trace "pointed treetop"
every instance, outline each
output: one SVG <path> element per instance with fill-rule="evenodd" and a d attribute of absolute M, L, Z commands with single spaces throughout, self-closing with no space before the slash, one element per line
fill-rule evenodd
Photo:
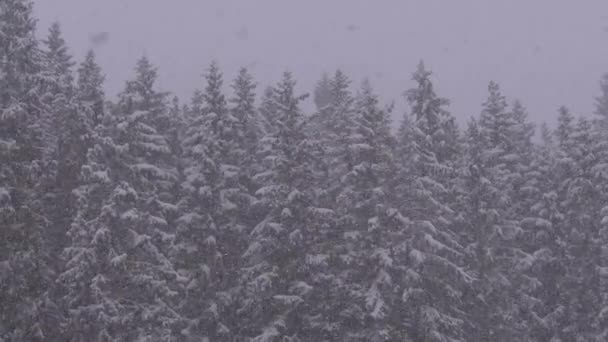
<path fill-rule="evenodd" d="M 334 105 L 339 104 L 345 104 L 349 102 L 351 98 L 351 95 L 349 89 L 351 82 L 347 75 L 338 69 L 335 73 L 333 79 L 329 81 L 329 87 L 331 98 L 330 100 Z"/>
<path fill-rule="evenodd" d="M 150 110 L 154 111 L 161 110 L 165 103 L 165 100 L 168 93 L 164 92 L 160 92 L 155 89 L 155 84 L 158 77 L 157 69 L 149 60 L 145 55 L 137 61 L 135 69 L 135 75 L 134 79 L 127 81 L 125 89 L 120 95 L 120 105 L 122 105 L 124 111 L 128 113 L 134 110 Z"/>
<path fill-rule="evenodd" d="M 275 89 L 275 96 L 277 96 L 277 101 L 282 104 L 287 105 L 295 105 L 307 96 L 305 95 L 298 97 L 295 96 L 295 87 L 297 82 L 294 80 L 293 75 L 290 71 L 285 71 L 282 76 L 282 78 L 277 85 Z"/>
<path fill-rule="evenodd" d="M 67 45 L 65 41 L 62 36 L 62 33 L 60 25 L 58 22 L 54 22 L 49 29 L 49 33 L 47 38 L 44 42 L 48 49 L 48 53 L 50 58 L 57 59 L 57 61 L 63 63 L 63 67 L 71 67 L 75 63 L 71 61 L 71 57 L 67 50 Z"/>
<path fill-rule="evenodd" d="M 599 116 L 604 120 L 608 120 L 608 72 L 601 77 L 600 83 L 600 89 L 601 93 L 600 96 L 596 97 L 596 107 L 595 114 Z"/>
<path fill-rule="evenodd" d="M 378 103 L 378 99 L 376 94 L 374 92 L 373 86 L 372 86 L 370 81 L 368 77 L 364 78 L 361 84 L 359 92 L 359 98 L 364 101 L 367 105 L 375 105 Z"/>
<path fill-rule="evenodd" d="M 86 55 L 84 60 L 78 68 L 78 76 L 77 85 L 79 89 L 79 95 L 85 99 L 92 99 L 90 97 L 103 98 L 104 96 L 103 84 L 105 80 L 105 77 L 102 72 L 101 67 L 96 63 L 94 50 L 89 50 Z"/>
<path fill-rule="evenodd" d="M 77 97 L 90 111 L 90 119 L 93 127 L 100 124 L 103 116 L 105 96 L 103 85 L 105 78 L 100 67 L 95 60 L 95 53 L 90 49 L 78 69 L 77 90 Z"/>
<path fill-rule="evenodd" d="M 206 103 L 205 112 L 208 113 L 214 113 L 218 115 L 221 115 L 225 113 L 227 108 L 227 103 L 222 91 L 223 83 L 223 76 L 218 64 L 216 61 L 212 61 L 204 76 L 207 83 L 205 89 L 204 95 L 205 105 Z"/>
<path fill-rule="evenodd" d="M 255 107 L 255 95 L 254 91 L 257 85 L 254 81 L 252 76 L 245 67 L 239 69 L 239 73 L 231 86 L 234 92 L 234 96 L 229 101 L 235 105 L 234 112 L 238 119 L 243 119 L 242 115 L 252 112 Z"/>
<path fill-rule="evenodd" d="M 501 93 L 499 85 L 491 80 L 488 87 L 489 95 L 484 103 L 479 122 L 484 140 L 487 145 L 486 147 L 491 148 L 500 146 L 504 147 L 512 145 L 510 133 L 514 124 L 514 119 L 512 114 L 506 111 L 508 106 L 506 99 Z"/>
<path fill-rule="evenodd" d="M 144 55 L 137 61 L 135 71 L 136 69 L 136 80 L 140 85 L 144 89 L 152 89 L 155 82 L 158 76 L 157 68 L 152 65 L 148 58 Z"/>
<path fill-rule="evenodd" d="M 329 76 L 327 72 L 324 72 L 321 78 L 315 86 L 314 93 L 314 102 L 316 106 L 317 110 L 320 110 L 326 106 L 330 103 L 332 98 L 331 93 L 330 85 L 331 81 Z"/>
<path fill-rule="evenodd" d="M 483 104 L 484 108 L 484 113 L 491 115 L 495 115 L 496 114 L 501 113 L 507 108 L 507 104 L 505 96 L 503 96 L 501 92 L 500 87 L 497 82 L 491 81 L 488 86 L 489 95 L 487 99 Z"/>
<path fill-rule="evenodd" d="M 416 83 L 416 87 L 408 90 L 404 93 L 411 108 L 411 112 L 416 122 L 424 123 L 430 131 L 424 133 L 430 133 L 439 127 L 442 115 L 448 117 L 448 112 L 442 107 L 449 105 L 449 100 L 437 96 L 434 90 L 433 84 L 430 78 L 432 74 L 430 71 L 426 70 L 423 61 L 419 62 L 417 70 L 413 73 L 412 78 Z"/>
<path fill-rule="evenodd" d="M 558 143 L 561 148 L 567 148 L 568 145 L 573 133 L 574 129 L 574 117 L 568 108 L 562 105 L 559 109 L 558 119 L 557 117 L 558 124 L 555 131 L 555 135 Z"/>
<path fill-rule="evenodd" d="M 416 72 L 414 72 L 412 79 L 419 83 L 423 82 L 424 80 L 428 80 L 432 74 L 432 71 L 426 69 L 425 65 L 423 60 L 420 60 L 417 66 L 417 68 Z"/>

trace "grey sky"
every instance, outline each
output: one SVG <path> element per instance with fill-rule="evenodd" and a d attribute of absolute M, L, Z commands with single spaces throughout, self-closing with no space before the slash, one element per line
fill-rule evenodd
<path fill-rule="evenodd" d="M 519 98 L 524 102 L 534 120 L 552 120 L 559 105 L 566 104 L 576 113 L 587 114 L 593 110 L 593 97 L 597 94 L 599 76 L 608 70 L 608 0 L 374 0 L 240 0 L 35 0 L 40 32 L 44 34 L 52 21 L 60 21 L 72 51 L 79 59 L 96 42 L 95 49 L 106 74 L 109 93 L 115 95 L 131 75 L 135 61 L 144 53 L 159 67 L 162 88 L 176 92 L 182 100 L 188 101 L 193 90 L 202 87 L 201 74 L 213 58 L 219 61 L 227 79 L 232 79 L 240 66 L 249 66 L 261 86 L 275 82 L 286 68 L 297 76 L 301 92 L 309 91 L 323 70 L 332 71 L 338 67 L 346 71 L 357 84 L 367 75 L 386 101 L 395 100 L 399 111 L 404 110 L 402 92 L 411 86 L 410 76 L 420 58 L 433 70 L 440 94 L 451 99 L 451 111 L 462 120 L 478 113 L 485 97 L 488 80 L 497 80 L 510 99 Z"/>

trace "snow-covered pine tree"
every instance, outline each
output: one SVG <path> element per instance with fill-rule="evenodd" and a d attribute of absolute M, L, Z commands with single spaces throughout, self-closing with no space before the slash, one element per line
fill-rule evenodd
<path fill-rule="evenodd" d="M 76 91 L 74 83 L 72 56 L 68 52 L 66 43 L 62 37 L 61 30 L 58 23 L 53 23 L 49 30 L 48 38 L 44 42 L 46 48 L 44 52 L 44 72 L 45 76 L 44 91 L 42 98 L 48 109 L 46 118 L 46 142 L 50 153 L 46 168 L 48 175 L 51 196 L 46 198 L 48 215 L 51 220 L 47 240 L 50 245 L 54 260 L 59 260 L 58 256 L 67 242 L 66 231 L 74 215 L 74 199 L 72 192 L 77 186 L 81 167 L 85 161 L 88 147 L 88 138 L 92 125 L 88 122 L 87 113 L 79 104 L 75 96 Z"/>
<path fill-rule="evenodd" d="M 603 125 L 602 128 L 604 131 L 608 130 L 608 114 L 608 72 L 601 77 L 600 83 L 600 92 L 601 92 L 600 96 L 596 97 L 596 104 L 595 102 L 596 107 L 595 112 L 601 124 Z"/>
<path fill-rule="evenodd" d="M 64 249 L 62 257 L 64 264 L 57 282 L 61 289 L 61 300 L 66 313 L 64 325 L 63 337 L 78 340 L 88 339 L 100 334 L 100 330 L 111 326 L 112 315 L 118 315 L 111 310 L 114 305 L 111 300 L 105 301 L 100 287 L 104 276 L 100 272 L 102 263 L 97 264 L 96 255 L 103 247 L 102 241 L 92 242 L 97 229 L 102 229 L 101 222 L 98 217 L 105 198 L 109 197 L 112 184 L 110 180 L 111 155 L 116 153 L 111 130 L 115 123 L 104 109 L 105 95 L 103 89 L 104 75 L 95 60 L 93 51 L 89 51 L 79 68 L 75 92 L 79 108 L 85 115 L 87 124 L 90 129 L 87 139 L 87 151 L 85 163 L 77 177 L 80 186 L 73 192 L 74 199 L 73 208 L 75 213 L 68 231 L 69 245 Z M 89 288 L 77 283 L 91 281 L 98 275 L 97 281 L 92 282 Z M 105 310 L 111 314 L 104 313 L 100 322 L 96 322 L 99 313 Z"/>
<path fill-rule="evenodd" d="M 598 289 L 595 291 L 599 301 L 601 302 L 592 315 L 595 316 L 593 324 L 597 327 L 595 339 L 599 341 L 608 339 L 608 197 L 607 193 L 608 189 L 608 74 L 604 74 L 600 83 L 600 96 L 596 98 L 596 123 L 593 133 L 594 152 L 597 156 L 597 164 L 593 168 L 593 174 L 596 191 L 598 192 L 600 200 L 599 222 L 598 231 L 592 237 L 593 249 L 598 255 L 591 254 L 590 258 L 597 259 L 595 274 L 589 278 L 597 277 L 597 285 Z M 592 259 L 591 263 L 596 263 Z"/>
<path fill-rule="evenodd" d="M 273 98 L 273 94 L 274 92 L 272 87 L 266 87 L 262 95 L 260 100 L 260 104 L 258 108 L 262 122 L 263 127 L 265 132 L 272 132 L 276 128 L 275 125 L 277 117 L 277 108 L 275 108 L 275 104 Z"/>
<path fill-rule="evenodd" d="M 180 105 L 180 101 L 177 96 L 173 96 L 171 100 L 170 109 L 169 107 L 168 115 L 162 119 L 159 123 L 161 130 L 167 139 L 172 152 L 178 160 L 177 163 L 179 168 L 181 168 L 180 159 L 181 161 L 181 143 L 186 127 L 185 109 Z"/>
<path fill-rule="evenodd" d="M 229 101 L 232 105 L 231 110 L 232 116 L 236 119 L 235 128 L 236 137 L 239 149 L 239 164 L 243 169 L 243 176 L 250 178 L 258 169 L 256 157 L 258 149 L 258 143 L 263 134 L 263 126 L 258 111 L 255 106 L 255 92 L 256 84 L 248 70 L 242 67 L 231 85 L 234 94 Z M 250 191 L 254 189 L 252 184 L 247 184 Z M 251 183 L 251 179 L 245 179 L 246 183 Z"/>
<path fill-rule="evenodd" d="M 522 300 L 519 318 L 525 321 L 529 333 L 527 338 L 540 341 L 549 341 L 562 338 L 560 331 L 565 322 L 564 292 L 567 267 L 564 228 L 564 218 L 559 205 L 559 176 L 557 160 L 557 148 L 552 139 L 551 132 L 544 126 L 541 143 L 533 147 L 528 164 L 523 169 L 523 180 L 518 192 L 519 214 L 522 231 L 518 243 L 526 254 L 519 264 L 518 279 L 522 293 Z M 559 112 L 566 113 L 563 107 Z"/>
<path fill-rule="evenodd" d="M 465 336 L 478 341 L 495 341 L 499 329 L 504 329 L 505 323 L 501 321 L 503 308 L 497 305 L 501 298 L 499 292 L 509 288 L 500 282 L 501 274 L 494 264 L 493 258 L 495 242 L 498 238 L 497 230 L 499 222 L 498 212 L 495 206 L 500 194 L 499 190 L 489 180 L 488 171 L 484 167 L 483 154 L 484 148 L 478 122 L 473 118 L 468 124 L 466 135 L 466 153 L 459 179 L 460 194 L 458 198 L 461 202 L 458 207 L 465 233 L 462 244 L 466 247 L 467 254 L 466 263 L 476 279 L 473 285 L 473 290 L 464 293 L 462 299 L 465 304 L 465 311 L 470 318 L 466 323 Z"/>
<path fill-rule="evenodd" d="M 391 207 L 389 183 L 394 164 L 392 152 L 393 140 L 390 130 L 390 110 L 381 108 L 377 97 L 366 79 L 356 97 L 352 119 L 353 127 L 350 139 L 351 164 L 341 181 L 341 188 L 337 200 L 337 211 L 340 218 L 339 227 L 343 234 L 343 242 L 334 247 L 337 251 L 338 263 L 336 268 L 341 281 L 342 291 L 347 294 L 338 305 L 340 309 L 338 313 L 341 340 L 364 341 L 405 340 L 404 330 L 396 318 L 401 311 L 399 249 L 403 247 L 403 235 L 408 226 L 408 222 L 395 208 Z"/>
<path fill-rule="evenodd" d="M 321 111 L 324 107 L 330 103 L 332 98 L 331 89 L 331 81 L 328 73 L 324 72 L 319 80 L 315 86 L 313 94 L 313 100 L 315 104 L 317 111 Z"/>
<path fill-rule="evenodd" d="M 307 96 L 295 96 L 295 82 L 290 73 L 285 72 L 281 81 L 273 89 L 273 94 L 268 99 L 276 110 L 276 119 L 273 123 L 274 128 L 262 140 L 263 170 L 254 177 L 261 186 L 256 193 L 263 209 L 263 218 L 251 232 L 249 246 L 244 254 L 245 264 L 242 273 L 246 282 L 246 296 L 239 311 L 242 336 L 250 336 L 252 341 L 258 342 L 307 340 L 306 336 L 308 327 L 303 324 L 309 297 L 314 289 L 310 282 L 310 276 L 306 260 L 315 236 L 313 229 L 319 210 L 314 207 L 314 186 L 315 171 L 311 143 L 304 133 L 305 120 L 298 104 Z"/>
<path fill-rule="evenodd" d="M 558 147 L 561 151 L 568 152 L 572 146 L 569 145 L 572 143 L 572 136 L 574 129 L 574 117 L 566 106 L 561 106 L 559 109 L 559 113 L 557 119 L 558 125 L 554 133 Z"/>
<path fill-rule="evenodd" d="M 307 128 L 309 135 L 319 142 L 319 156 L 324 162 L 324 167 L 326 174 L 324 178 L 325 182 L 321 186 L 327 194 L 325 201 L 332 206 L 338 193 L 342 177 L 353 168 L 352 146 L 356 123 L 355 116 L 354 99 L 349 88 L 351 81 L 341 70 L 337 70 L 332 78 L 327 80 L 327 90 L 328 94 L 327 103 L 313 115 Z"/>
<path fill-rule="evenodd" d="M 45 79 L 42 70 L 44 64 L 42 52 L 35 37 L 36 22 L 32 15 L 32 2 L 27 0 L 0 0 L 0 100 L 0 304 L 0 340 L 13 341 L 41 341 L 54 336 L 50 328 L 57 325 L 53 316 L 54 306 L 46 290 L 51 282 L 48 261 L 48 247 L 44 242 L 46 228 L 49 220 L 44 215 L 45 202 L 41 200 L 46 194 L 46 184 L 41 180 L 46 174 L 43 157 L 43 144 L 41 140 L 44 130 L 41 120 L 46 114 L 45 107 L 40 101 L 41 85 Z"/>
<path fill-rule="evenodd" d="M 415 341 L 419 340 L 430 341 L 461 340 L 464 336 L 464 323 L 462 293 L 470 288 L 473 279 L 464 266 L 465 252 L 459 240 L 461 232 L 453 207 L 455 200 L 453 187 L 456 173 L 456 163 L 460 153 L 458 133 L 454 118 L 446 108 L 450 101 L 436 95 L 430 73 L 421 61 L 413 76 L 416 86 L 405 93 L 411 109 L 410 115 L 402 125 L 400 141 L 404 146 L 396 150 L 403 154 L 398 157 L 402 164 L 397 178 L 405 182 L 397 186 L 400 209 L 412 222 L 406 259 L 408 270 L 403 292 L 403 305 L 408 308 L 404 318 L 410 337 Z"/>
<path fill-rule="evenodd" d="M 235 317 L 236 301 L 239 293 L 237 272 L 245 245 L 244 237 L 250 229 L 250 206 L 254 198 L 249 194 L 251 185 L 248 167 L 254 164 L 248 153 L 255 152 L 255 140 L 258 134 L 253 103 L 253 81 L 246 71 L 240 74 L 235 86 L 236 96 L 234 101 L 237 105 L 233 111 L 229 109 L 222 90 L 223 80 L 218 66 L 214 61 L 205 75 L 206 86 L 200 97 L 203 102 L 194 106 L 183 143 L 184 163 L 183 197 L 180 203 L 181 214 L 178 225 L 176 264 L 186 279 L 182 291 L 180 310 L 188 317 L 189 323 L 184 332 L 191 339 L 207 338 L 211 340 L 226 339 L 233 335 L 239 324 Z"/>
<path fill-rule="evenodd" d="M 135 79 L 127 82 L 125 90 L 120 94 L 116 113 L 105 116 L 94 132 L 86 164 L 82 167 L 82 185 L 75 191 L 77 198 L 77 213 L 69 232 L 71 243 L 64 251 L 66 267 L 59 280 L 66 288 L 65 304 L 69 315 L 66 334 L 70 340 L 142 340 L 171 341 L 178 340 L 174 330 L 179 317 L 172 307 L 175 295 L 174 284 L 177 274 L 167 256 L 174 236 L 168 222 L 176 211 L 171 191 L 176 179 L 176 172 L 172 165 L 171 152 L 165 137 L 159 133 L 155 126 L 159 117 L 167 114 L 165 94 L 155 90 L 156 70 L 145 57 L 138 61 Z"/>
<path fill-rule="evenodd" d="M 601 219 L 601 188 L 594 180 L 599 160 L 599 156 L 591 122 L 587 119 L 581 117 L 575 125 L 570 138 L 571 142 L 565 146 L 572 146 L 560 161 L 560 167 L 565 169 L 560 186 L 560 207 L 564 217 L 565 250 L 567 261 L 566 285 L 565 322 L 561 330 L 563 340 L 584 341 L 594 341 L 599 328 L 597 319 L 601 304 L 600 279 L 597 267 L 599 265 L 600 249 L 598 238 Z"/>
<path fill-rule="evenodd" d="M 465 335 L 477 341 L 507 341 L 520 338 L 526 339 L 527 328 L 522 320 L 518 311 L 521 303 L 521 296 L 519 282 L 515 280 L 522 259 L 525 255 L 515 242 L 521 231 L 512 206 L 515 190 L 513 185 L 522 180 L 519 170 L 520 156 L 517 152 L 515 143 L 512 138 L 516 124 L 513 113 L 507 110 L 506 100 L 496 83 L 490 82 L 488 89 L 490 94 L 483 105 L 483 109 L 478 123 L 474 121 L 469 124 L 466 160 L 461 178 L 461 198 L 463 205 L 461 209 L 465 235 L 463 244 L 468 252 L 466 262 L 476 278 L 473 290 L 465 294 L 464 300 L 467 305 L 467 312 L 470 317 Z"/>
<path fill-rule="evenodd" d="M 58 160 L 57 153 L 59 149 L 59 142 L 64 134 L 67 135 L 62 129 L 69 112 L 73 109 L 74 80 L 72 70 L 74 63 L 71 56 L 68 51 L 66 43 L 62 36 L 61 29 L 59 23 L 55 22 L 50 27 L 47 39 L 43 41 L 45 46 L 43 53 L 43 59 L 44 67 L 43 72 L 45 80 L 43 87 L 44 91 L 41 95 L 42 101 L 48 106 L 47 115 L 43 117 L 43 123 L 46 131 L 43 140 L 47 149 L 46 153 L 49 159 L 54 159 Z"/>
<path fill-rule="evenodd" d="M 216 323 L 217 315 L 217 305 L 213 301 L 216 297 L 213 287 L 217 284 L 217 279 L 221 269 L 221 256 L 217 250 L 216 227 L 212 217 L 214 203 L 208 175 L 213 175 L 216 165 L 208 150 L 210 146 L 209 140 L 216 137 L 211 135 L 207 114 L 203 112 L 204 100 L 204 92 L 196 91 L 192 99 L 192 103 L 186 115 L 186 125 L 182 146 L 182 159 L 183 169 L 181 177 L 181 198 L 179 204 L 179 216 L 177 220 L 175 250 L 172 256 L 180 277 L 180 296 L 179 311 L 187 320 L 181 332 L 187 342 L 215 335 L 217 330 L 209 331 L 210 322 Z"/>
<path fill-rule="evenodd" d="M 86 55 L 84 60 L 80 65 L 78 69 L 78 73 L 76 89 L 76 96 L 78 103 L 86 114 L 87 120 L 90 127 L 94 128 L 101 123 L 104 116 L 105 93 L 103 89 L 103 85 L 105 78 L 100 66 L 97 64 L 95 54 L 93 50 L 89 50 Z"/>

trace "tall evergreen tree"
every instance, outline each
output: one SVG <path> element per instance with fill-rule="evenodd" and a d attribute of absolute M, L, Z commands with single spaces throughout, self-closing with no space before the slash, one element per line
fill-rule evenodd
<path fill-rule="evenodd" d="M 332 98 L 331 89 L 331 81 L 329 76 L 327 73 L 323 73 L 320 79 L 315 86 L 313 99 L 315 104 L 318 111 L 322 110 L 324 107 L 330 103 Z"/>
<path fill-rule="evenodd" d="M 454 118 L 446 109 L 449 101 L 436 95 L 430 76 L 431 72 L 426 70 L 422 61 L 413 75 L 416 86 L 405 93 L 411 108 L 411 118 L 402 124 L 400 143 L 410 147 L 397 149 L 404 154 L 399 156 L 402 163 L 398 179 L 406 181 L 398 186 L 401 209 L 413 222 L 412 233 L 408 243 L 409 255 L 407 259 L 409 269 L 403 296 L 404 304 L 410 307 L 409 313 L 405 318 L 409 324 L 409 332 L 413 340 L 426 340 L 430 341 L 457 340 L 462 339 L 464 328 L 463 306 L 460 300 L 463 292 L 469 288 L 473 279 L 463 267 L 465 253 L 459 240 L 462 232 L 457 228 L 456 215 L 453 208 L 455 201 L 453 194 L 456 162 L 459 155 L 458 134 Z"/>
<path fill-rule="evenodd" d="M 169 223 L 176 212 L 171 191 L 176 179 L 176 172 L 172 165 L 171 152 L 165 137 L 157 132 L 156 122 L 160 116 L 166 115 L 165 94 L 155 91 L 156 70 L 145 57 L 138 61 L 135 80 L 128 81 L 116 108 L 118 112 L 105 118 L 103 124 L 97 126 L 93 147 L 88 154 L 87 162 L 83 167 L 83 184 L 75 191 L 78 199 L 77 213 L 69 232 L 72 243 L 65 251 L 66 269 L 59 278 L 66 289 L 65 301 L 69 314 L 67 334 L 73 340 L 152 340 L 165 341 L 176 340 L 174 329 L 179 319 L 172 306 L 176 294 L 174 280 L 178 277 L 168 256 L 174 235 Z"/>
<path fill-rule="evenodd" d="M 0 94 L 0 304 L 0 339 L 11 341 L 40 341 L 53 336 L 50 330 L 52 304 L 46 290 L 50 283 L 48 251 L 44 239 L 49 220 L 44 215 L 44 201 L 40 200 L 46 192 L 45 185 L 41 180 L 45 175 L 41 137 L 45 131 L 40 119 L 46 115 L 45 106 L 40 102 L 41 86 L 45 78 L 42 71 L 44 63 L 43 55 L 35 38 L 35 20 L 32 15 L 32 2 L 25 0 L 0 1 Z"/>
<path fill-rule="evenodd" d="M 234 93 L 233 97 L 229 100 L 232 105 L 231 112 L 236 121 L 236 137 L 239 148 L 239 163 L 245 175 L 252 175 L 257 168 L 257 163 L 256 156 L 258 148 L 258 144 L 263 134 L 263 126 L 258 112 L 255 106 L 255 91 L 256 85 L 252 77 L 246 68 L 240 68 L 238 76 L 233 81 L 232 88 Z M 251 184 L 248 189 L 252 190 Z"/>
<path fill-rule="evenodd" d="M 566 159 L 559 162 L 570 168 L 561 180 L 560 189 L 560 206 L 564 215 L 564 222 L 566 239 L 567 267 L 567 300 L 565 304 L 566 310 L 566 322 L 562 329 L 564 340 L 594 340 L 598 328 L 597 314 L 600 310 L 600 280 L 597 270 L 599 254 L 598 235 L 601 208 L 600 189 L 593 180 L 593 171 L 598 164 L 598 156 L 595 146 L 592 127 L 589 120 L 580 117 L 572 132 L 572 147 L 566 154 Z"/>
<path fill-rule="evenodd" d="M 477 279 L 474 285 L 474 292 L 469 292 L 465 298 L 470 316 L 468 335 L 479 341 L 506 341 L 525 338 L 528 329 L 518 313 L 521 302 L 521 295 L 516 273 L 523 271 L 518 267 L 523 254 L 516 244 L 516 240 L 521 230 L 512 205 L 515 192 L 513 185 L 520 181 L 521 177 L 518 166 L 521 160 L 512 137 L 516 123 L 514 116 L 509 109 L 497 83 L 491 82 L 488 88 L 489 94 L 488 99 L 484 102 L 479 124 L 473 122 L 469 127 L 468 134 L 467 158 L 462 179 L 462 183 L 464 207 L 461 209 L 467 233 L 464 244 L 469 252 L 466 261 Z"/>
<path fill-rule="evenodd" d="M 348 172 L 352 170 L 353 164 L 353 158 L 352 145 L 354 141 L 356 116 L 353 96 L 350 89 L 350 80 L 342 71 L 337 70 L 333 78 L 327 81 L 327 90 L 329 94 L 328 102 L 311 118 L 311 123 L 308 128 L 312 137 L 319 142 L 322 148 L 321 155 L 326 164 L 325 184 L 321 186 L 326 189 L 330 197 L 326 200 L 330 203 L 335 202 L 335 197 L 339 191 L 341 179 Z"/>
<path fill-rule="evenodd" d="M 602 122 L 608 122 L 608 73 L 603 75 L 600 81 L 600 89 L 601 93 L 600 96 L 596 97 L 596 105 L 595 114 L 599 117 Z M 602 128 L 606 129 L 606 125 Z"/>
<path fill-rule="evenodd" d="M 50 27 L 47 39 L 43 41 L 46 48 L 43 53 L 45 82 L 44 83 L 44 91 L 42 95 L 42 100 L 48 107 L 47 116 L 43 117 L 43 122 L 46 126 L 44 139 L 49 157 L 59 159 L 55 154 L 60 147 L 60 140 L 65 139 L 61 136 L 66 134 L 63 129 L 66 123 L 69 111 L 74 110 L 72 100 L 74 89 L 72 69 L 74 65 L 72 58 L 67 49 L 67 45 L 62 36 L 61 29 L 59 23 L 55 22 Z"/>
<path fill-rule="evenodd" d="M 297 341 L 305 338 L 306 328 L 302 324 L 308 297 L 313 289 L 306 266 L 306 256 L 310 249 L 311 242 L 314 237 L 311 222 L 311 213 L 314 209 L 314 193 L 311 188 L 315 175 L 310 148 L 310 142 L 304 134 L 304 117 L 298 105 L 305 96 L 295 96 L 295 82 L 290 73 L 285 73 L 282 79 L 273 90 L 272 104 L 276 111 L 275 129 L 262 138 L 264 170 L 255 176 L 261 187 L 256 193 L 260 200 L 265 213 L 261 222 L 251 231 L 249 245 L 244 255 L 246 264 L 242 271 L 245 278 L 247 295 L 239 312 L 244 317 L 241 321 L 241 334 L 252 337 L 255 342 L 282 340 L 287 341 Z"/>
<path fill-rule="evenodd" d="M 399 250 L 403 241 L 402 236 L 408 223 L 391 204 L 389 200 L 389 180 L 393 170 L 392 141 L 390 130 L 390 111 L 380 108 L 379 100 L 366 80 L 356 98 L 351 151 L 352 153 L 351 166 L 342 180 L 342 186 L 337 202 L 340 228 L 343 232 L 344 243 L 337 245 L 339 261 L 338 268 L 340 277 L 348 295 L 340 305 L 342 309 L 339 315 L 343 327 L 352 327 L 341 333 L 342 339 L 357 341 L 372 341 L 401 340 L 405 338 L 404 331 L 396 318 L 400 311 L 399 291 L 400 285 Z"/>
<path fill-rule="evenodd" d="M 186 158 L 183 183 L 184 197 L 180 204 L 182 215 L 179 220 L 177 241 L 178 251 L 176 258 L 178 266 L 189 281 L 183 291 L 181 306 L 190 321 L 187 331 L 189 338 L 206 338 L 213 340 L 230 337 L 238 327 L 235 315 L 239 281 L 237 271 L 240 265 L 240 257 L 245 248 L 243 236 L 248 232 L 250 213 L 249 208 L 253 200 L 249 166 L 254 164 L 250 154 L 255 152 L 258 130 L 253 104 L 253 81 L 246 71 L 241 72 L 235 84 L 236 93 L 234 110 L 230 110 L 222 91 L 222 75 L 216 63 L 212 63 L 205 77 L 207 83 L 198 115 L 193 116 L 185 135 L 183 150 Z M 204 263 L 204 269 L 199 264 L 201 259 Z"/>
<path fill-rule="evenodd" d="M 76 96 L 80 105 L 87 114 L 89 125 L 93 128 L 100 124 L 104 116 L 105 93 L 103 89 L 103 85 L 105 78 L 102 72 L 101 67 L 97 64 L 94 51 L 89 49 L 84 60 L 80 65 L 78 69 L 78 74 L 76 90 Z"/>
<path fill-rule="evenodd" d="M 48 239 L 54 254 L 53 259 L 58 260 L 57 256 L 66 244 L 66 231 L 74 214 L 74 198 L 71 192 L 77 187 L 80 170 L 85 161 L 88 145 L 88 138 L 91 128 L 86 111 L 79 105 L 75 95 L 75 88 L 72 68 L 74 64 L 72 57 L 68 52 L 67 45 L 62 36 L 60 27 L 58 23 L 54 23 L 49 30 L 48 38 L 44 42 L 46 47 L 44 54 L 45 91 L 42 100 L 47 105 L 48 111 L 44 121 L 46 125 L 46 134 L 45 139 L 50 154 L 46 167 L 49 179 L 51 196 L 47 200 L 47 208 L 51 222 Z"/>

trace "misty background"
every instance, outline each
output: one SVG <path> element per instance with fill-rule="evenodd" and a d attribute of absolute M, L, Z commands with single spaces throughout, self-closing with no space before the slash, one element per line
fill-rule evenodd
<path fill-rule="evenodd" d="M 586 115 L 593 111 L 593 101 L 588 94 L 597 94 L 599 76 L 608 70 L 608 6 L 605 0 L 571 1 L 567 0 L 505 1 L 470 0 L 460 1 L 366 1 L 362 0 L 304 1 L 263 0 L 259 1 L 165 0 L 36 0 L 35 9 L 39 22 L 38 29 L 43 37 L 52 21 L 59 21 L 73 54 L 80 60 L 88 48 L 95 48 L 100 63 L 107 76 L 108 95 L 113 96 L 121 90 L 136 60 L 144 53 L 159 67 L 161 88 L 176 92 L 183 102 L 189 102 L 193 89 L 203 87 L 201 74 L 213 58 L 219 61 L 227 79 L 233 79 L 240 66 L 248 66 L 262 87 L 274 83 L 287 68 L 295 74 L 301 92 L 310 92 L 322 72 L 341 68 L 357 83 L 367 75 L 385 101 L 396 101 L 395 117 L 399 117 L 405 108 L 402 92 L 412 86 L 411 74 L 421 58 L 433 72 L 439 94 L 452 100 L 451 110 L 461 122 L 478 113 L 490 80 L 499 82 L 506 96 L 519 99 L 527 106 L 532 120 L 554 122 L 558 104 L 566 104 L 574 113 Z M 311 98 L 304 108 L 313 109 Z"/>

